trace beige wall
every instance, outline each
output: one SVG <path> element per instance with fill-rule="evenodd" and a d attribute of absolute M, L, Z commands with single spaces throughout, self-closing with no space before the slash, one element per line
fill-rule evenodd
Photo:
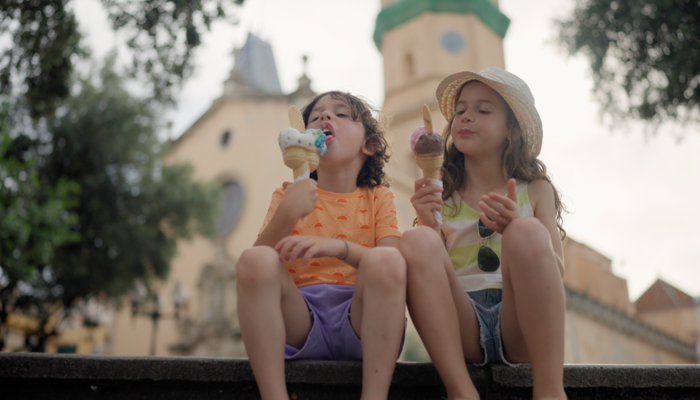
<path fill-rule="evenodd" d="M 616 276 L 612 273 L 611 260 L 587 246 L 572 239 L 566 239 L 564 245 L 565 272 L 564 281 L 565 285 L 605 304 L 623 311 L 629 315 L 634 315 L 635 311 L 634 305 L 629 299 L 626 280 Z"/>
<path fill-rule="evenodd" d="M 565 332 L 566 337 L 565 344 L 565 363 L 604 364 L 682 364 L 693 363 L 693 360 L 689 360 L 673 353 L 656 347 L 638 338 L 629 336 L 582 314 L 578 314 L 571 310 L 567 310 Z"/>
<path fill-rule="evenodd" d="M 654 326 L 658 329 L 687 343 L 696 343 L 700 342 L 698 316 L 695 308 L 690 306 L 682 307 L 643 312 L 638 314 L 638 318 L 647 323 Z"/>

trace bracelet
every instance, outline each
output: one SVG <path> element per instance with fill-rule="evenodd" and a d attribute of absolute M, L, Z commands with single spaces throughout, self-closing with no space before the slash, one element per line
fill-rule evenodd
<path fill-rule="evenodd" d="M 349 254 L 349 246 L 347 242 L 344 238 L 341 238 L 341 240 L 345 243 L 346 251 L 346 255 L 340 260 L 344 261 L 346 260 Z"/>

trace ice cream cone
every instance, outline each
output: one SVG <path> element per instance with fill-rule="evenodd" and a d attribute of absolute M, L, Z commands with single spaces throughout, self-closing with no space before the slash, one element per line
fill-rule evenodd
<path fill-rule="evenodd" d="M 440 171 L 442 167 L 444 159 L 444 153 L 430 153 L 428 154 L 424 154 L 416 155 L 416 161 L 418 166 L 423 172 L 423 177 L 428 177 L 432 179 L 439 180 L 440 178 Z"/>
<path fill-rule="evenodd" d="M 308 170 L 310 170 L 309 160 L 307 151 L 305 148 L 298 146 L 288 146 L 283 154 L 283 157 L 285 165 L 293 170 L 294 180 L 295 180 L 300 176 L 304 174 Z"/>
<path fill-rule="evenodd" d="M 318 151 L 314 150 L 313 151 L 306 149 L 307 159 L 307 160 L 309 167 L 310 172 L 313 173 L 318 167 L 320 160 L 320 156 Z"/>

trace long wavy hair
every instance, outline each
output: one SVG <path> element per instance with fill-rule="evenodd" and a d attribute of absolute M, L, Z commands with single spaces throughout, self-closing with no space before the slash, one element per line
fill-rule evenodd
<path fill-rule="evenodd" d="M 554 191 L 554 196 L 556 212 L 556 224 L 562 240 L 566 237 L 566 232 L 563 227 L 563 214 L 568 212 L 561 199 L 562 195 L 553 183 L 544 163 L 532 155 L 521 136 L 520 138 L 511 140 L 507 146 L 502 156 L 502 171 L 506 179 L 513 178 L 529 182 L 538 179 L 542 179 L 550 183 Z M 444 129 L 442 134 L 447 148 L 444 162 L 441 172 L 444 189 L 442 196 L 444 201 L 451 198 L 456 191 L 464 189 L 466 185 L 466 174 L 464 154 L 457 149 L 452 138 L 451 129 L 454 120 L 454 116 Z M 507 125 L 512 138 L 521 132 L 519 124 L 509 105 L 505 102 L 507 109 Z M 453 209 L 451 215 L 456 215 L 461 205 Z M 460 90 L 455 98 L 459 99 L 462 90 L 468 81 Z"/>
<path fill-rule="evenodd" d="M 356 121 L 361 121 L 365 131 L 366 143 L 375 153 L 367 158 L 360 171 L 357 178 L 357 185 L 361 187 L 367 187 L 382 186 L 389 187 L 389 181 L 384 171 L 384 166 L 389 160 L 391 155 L 387 137 L 389 132 L 387 127 L 373 116 L 373 112 L 379 112 L 366 101 L 366 100 L 348 93 L 339 91 L 330 91 L 318 95 L 308 104 L 302 109 L 302 114 L 305 125 L 308 125 L 308 119 L 316 103 L 323 97 L 327 95 L 331 96 L 334 100 L 340 100 L 346 103 L 351 109 L 351 118 Z M 311 173 L 311 178 L 317 180 L 317 172 Z"/>

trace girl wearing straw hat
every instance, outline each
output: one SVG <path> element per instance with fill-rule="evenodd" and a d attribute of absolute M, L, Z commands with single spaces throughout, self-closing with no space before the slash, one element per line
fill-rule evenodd
<path fill-rule="evenodd" d="M 446 387 L 449 399 L 463 398 L 478 399 L 478 394 L 468 374 L 464 360 L 482 365 L 490 363 L 531 363 L 534 383 L 533 399 L 566 399 L 563 382 L 565 298 L 562 279 L 564 271 L 562 213 L 566 211 L 543 163 L 537 159 L 542 143 L 542 123 L 529 88 L 519 77 L 497 68 L 490 68 L 477 73 L 465 71 L 446 76 L 438 86 L 436 94 L 440 109 L 448 124 L 443 133 L 447 150 L 441 174 L 444 189 L 430 183 L 430 178 L 417 179 L 412 200 L 419 226 L 405 232 L 400 243 L 400 250 L 407 261 L 408 273 L 408 308 L 416 327 Z M 433 209 L 442 213 L 442 225 L 435 218 Z"/>

